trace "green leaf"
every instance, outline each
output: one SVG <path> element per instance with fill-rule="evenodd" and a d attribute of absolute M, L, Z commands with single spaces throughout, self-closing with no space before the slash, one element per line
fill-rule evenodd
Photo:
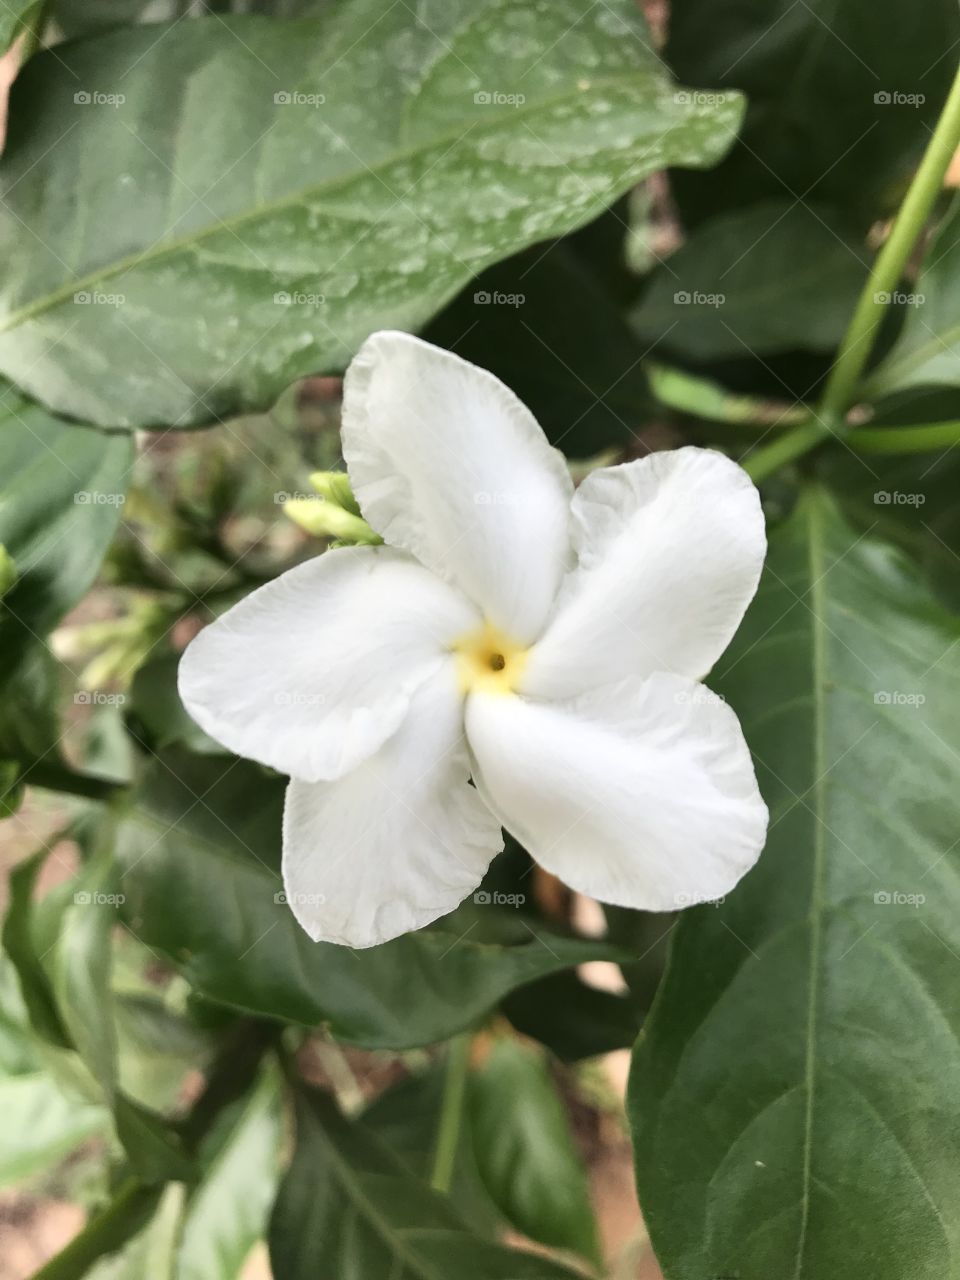
<path fill-rule="evenodd" d="M 62 1047 L 71 1047 L 71 1042 L 56 1001 L 51 983 L 41 961 L 33 930 L 34 918 L 32 903 L 38 876 L 49 851 L 46 847 L 23 861 L 9 875 L 10 902 L 3 926 L 2 940 L 4 951 L 16 969 L 24 1004 L 34 1031 L 50 1043 Z"/>
<path fill-rule="evenodd" d="M 960 486 L 960 451 L 951 448 L 935 456 L 925 453 L 908 456 L 858 456 L 845 449 L 823 454 L 819 461 L 818 476 L 828 486 L 847 517 L 860 529 L 873 531 L 904 550 L 922 570 L 924 577 L 942 604 L 953 612 L 960 613 L 960 580 L 957 570 L 960 547 L 960 507 L 956 501 Z"/>
<path fill-rule="evenodd" d="M 134 454 L 132 441 L 126 435 L 111 435 L 62 421 L 6 388 L 0 403 L 0 541 L 17 566 L 18 578 L 0 602 L 0 691 L 8 686 L 26 652 L 64 616 L 90 587 L 117 526 Z"/>
<path fill-rule="evenodd" d="M 176 1280 L 236 1280 L 253 1245 L 265 1234 L 269 1212 L 278 1186 L 281 1125 L 279 1082 L 275 1072 L 267 1071 L 230 1119 L 226 1135 L 218 1135 L 217 1147 L 187 1205 L 177 1257 Z"/>
<path fill-rule="evenodd" d="M 53 958 L 53 985 L 58 1007 L 72 1041 L 113 1108 L 117 1133 L 140 1179 L 146 1183 L 187 1176 L 190 1168 L 179 1142 L 157 1114 L 129 1098 L 119 1087 L 119 1053 L 114 1002 L 111 988 L 112 936 L 122 899 L 111 849 L 106 845 L 86 864 L 71 885 L 74 897 L 63 912 Z"/>
<path fill-rule="evenodd" d="M 960 384 L 960 306 L 956 297 L 960 282 L 960 201 L 955 201 L 951 212 L 927 252 L 916 283 L 900 289 L 901 307 L 906 317 L 899 339 L 882 363 L 867 380 L 862 392 L 866 398 L 881 398 L 912 389 L 956 387 Z"/>
<path fill-rule="evenodd" d="M 373 1132 L 398 1156 L 407 1164 L 421 1181 L 429 1183 L 433 1172 L 445 1081 L 443 1061 L 415 1074 L 408 1076 L 379 1095 L 364 1109 L 360 1117 L 365 1128 Z M 448 1196 L 456 1211 L 467 1225 L 479 1234 L 487 1236 L 494 1234 L 504 1226 L 503 1221 L 480 1177 L 470 1136 L 465 1125 L 460 1125 Z"/>
<path fill-rule="evenodd" d="M 665 1274 L 676 1280 L 733 1272 L 745 1280 L 812 1280 L 868 1273 L 875 1280 L 940 1280 L 958 1274 L 960 1173 L 943 1144 L 955 1123 L 960 1064 L 958 797 L 960 623 L 937 606 L 911 566 L 887 545 L 851 531 L 821 489 L 806 491 L 792 519 L 774 534 L 761 592 L 713 680 L 741 717 L 771 812 L 770 838 L 757 866 L 723 904 L 685 912 L 677 928 L 667 977 L 634 1056 L 629 1103 L 641 1205 Z"/>
<path fill-rule="evenodd" d="M 674 175 L 683 213 L 700 221 L 720 211 L 770 198 L 825 203 L 849 213 L 862 228 L 895 203 L 923 149 L 944 102 L 956 63 L 948 53 L 960 38 L 960 14 L 954 0 L 928 0 L 921 24 L 899 0 L 803 0 L 672 0 L 666 59 L 680 78 L 715 88 L 734 87 L 745 91 L 749 105 L 741 136 L 725 162 L 709 175 Z"/>
<path fill-rule="evenodd" d="M 867 274 L 869 256 L 864 245 L 832 227 L 830 211 L 788 201 L 776 201 L 724 214 L 694 230 L 687 242 L 654 273 L 647 291 L 630 320 L 643 345 L 657 344 L 693 360 L 710 360 L 797 350 L 828 351 L 839 344 Z"/>
<path fill-rule="evenodd" d="M 541 1051 L 512 1039 L 498 1038 L 483 1065 L 469 1076 L 467 1113 L 474 1151 L 483 1182 L 497 1207 L 518 1230 L 533 1239 L 556 1248 L 575 1251 L 600 1266 L 599 1244 L 585 1169 L 571 1133 L 569 1121 Z"/>
<path fill-rule="evenodd" d="M 68 1096 L 50 1076 L 42 1072 L 0 1078 L 0 1113 L 4 1118 L 3 1140 L 0 1144 L 0 1186 L 6 1186 L 23 1180 L 33 1173 L 48 1170 L 87 1138 L 108 1131 L 108 1113 L 105 1108 L 79 1101 L 76 1097 Z"/>
<path fill-rule="evenodd" d="M 640 1019 L 633 1002 L 621 995 L 594 988 L 582 981 L 574 970 L 569 970 L 547 976 L 509 993 L 502 1004 L 502 1011 L 519 1031 L 543 1044 L 563 1061 L 574 1062 L 630 1046 L 636 1038 Z"/>
<path fill-rule="evenodd" d="M 618 959 L 619 953 L 605 944 L 561 937 L 512 911 L 482 906 L 446 918 L 442 924 L 363 951 L 312 942 L 296 922 L 284 899 L 279 869 L 283 781 L 246 762 L 170 752 L 148 770 L 137 806 L 122 825 L 118 839 L 126 914 L 138 939 L 176 962 L 195 989 L 209 999 L 256 1014 L 310 1026 L 328 1023 L 338 1039 L 369 1047 L 408 1048 L 447 1038 L 486 1014 L 507 991 L 539 977 L 591 959 Z"/>
<path fill-rule="evenodd" d="M 9 266 L 0 295 L 0 368 L 51 406 L 102 425 L 195 424 L 244 408 L 266 407 L 297 375 L 342 368 L 371 329 L 420 326 L 479 271 L 511 253 L 584 224 L 645 175 L 665 165 L 713 164 L 731 142 L 742 110 L 738 95 L 719 95 L 707 105 L 676 94 L 632 0 L 615 0 L 586 12 L 581 0 L 516 0 L 506 14 L 499 0 L 454 0 L 429 12 L 375 0 L 350 0 L 302 22 L 219 16 L 178 24 L 174 40 L 156 26 L 126 29 L 33 58 L 13 88 L 7 149 L 0 170 L 0 245 Z"/>
<path fill-rule="evenodd" d="M 572 1280 L 574 1273 L 551 1261 L 504 1248 L 473 1235 L 462 1224 L 446 1199 L 415 1178 L 407 1167 L 371 1133 L 341 1116 L 326 1096 L 315 1092 L 298 1097 L 297 1142 L 292 1163 L 277 1200 L 270 1229 L 271 1260 L 275 1274 L 287 1280 L 315 1280 L 319 1277 L 357 1275 L 366 1280 L 434 1280 L 451 1275 L 463 1280 Z"/>

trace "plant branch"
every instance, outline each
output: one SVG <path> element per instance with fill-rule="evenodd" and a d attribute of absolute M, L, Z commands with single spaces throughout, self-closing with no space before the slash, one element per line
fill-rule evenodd
<path fill-rule="evenodd" d="M 844 337 L 817 410 L 810 413 L 810 419 L 771 444 L 755 450 L 743 465 L 754 480 L 764 479 L 781 466 L 804 455 L 842 429 L 844 417 L 855 397 L 859 380 L 872 351 L 884 312 L 876 295 L 893 292 L 928 219 L 952 159 L 960 144 L 960 63 L 939 120 L 895 220 L 891 233 L 876 259 Z M 862 430 L 851 429 L 850 440 L 863 439 Z"/>
<path fill-rule="evenodd" d="M 884 315 L 884 306 L 878 302 L 877 295 L 893 293 L 901 278 L 906 264 L 925 226 L 944 181 L 950 163 L 960 144 L 960 70 L 958 66 L 946 103 L 888 237 L 875 261 L 827 382 L 821 402 L 820 417 L 840 422 L 854 399 L 860 377 L 873 349 L 876 336 Z"/>

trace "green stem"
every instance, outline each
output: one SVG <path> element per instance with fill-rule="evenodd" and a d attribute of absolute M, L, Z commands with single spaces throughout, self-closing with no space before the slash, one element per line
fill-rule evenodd
<path fill-rule="evenodd" d="M 943 185 L 947 169 L 960 144 L 960 68 L 959 64 L 946 103 L 888 237 L 876 260 L 862 292 L 826 384 L 818 411 L 810 419 L 771 444 L 755 450 L 743 464 L 755 481 L 763 480 L 782 465 L 798 459 L 842 428 L 845 415 L 855 398 L 859 379 L 870 356 L 885 311 L 875 296 L 894 291 Z M 850 437 L 864 439 L 862 432 L 852 428 Z M 873 441 L 865 441 L 869 450 Z"/>
<path fill-rule="evenodd" d="M 452 1039 L 448 1046 L 444 1085 L 438 1131 L 435 1149 L 431 1185 L 436 1190 L 446 1194 L 450 1190 L 459 1139 L 472 1037 L 471 1033 L 465 1033 Z"/>
<path fill-rule="evenodd" d="M 76 1280 L 85 1275 L 94 1262 L 104 1254 L 114 1252 L 137 1232 L 149 1219 L 164 1189 L 159 1186 L 145 1186 L 132 1177 L 124 1182 L 109 1204 L 102 1211 L 91 1218 L 84 1230 L 34 1274 L 33 1280 Z"/>
<path fill-rule="evenodd" d="M 88 799 L 105 801 L 127 792 L 129 788 L 124 784 L 95 775 L 75 771 L 64 765 L 40 761 L 25 767 L 21 780 L 28 785 Z"/>
<path fill-rule="evenodd" d="M 904 454 L 928 452 L 951 448 L 960 443 L 960 422 L 939 423 L 898 427 L 866 427 L 854 429 L 848 437 L 849 444 L 859 451 L 876 454 Z"/>
<path fill-rule="evenodd" d="M 819 420 L 810 421 L 779 437 L 768 445 L 757 448 L 742 460 L 742 465 L 755 482 L 761 481 L 786 464 L 804 455 L 818 444 L 826 440 L 831 434 Z"/>
<path fill-rule="evenodd" d="M 862 293 L 825 388 L 819 413 L 825 420 L 841 420 L 855 399 L 858 382 L 873 349 L 875 338 L 885 313 L 884 305 L 877 302 L 877 294 L 889 294 L 894 291 L 940 192 L 950 163 L 960 144 L 960 69 L 959 65 L 951 89 L 934 131 L 886 242 L 877 257 Z"/>

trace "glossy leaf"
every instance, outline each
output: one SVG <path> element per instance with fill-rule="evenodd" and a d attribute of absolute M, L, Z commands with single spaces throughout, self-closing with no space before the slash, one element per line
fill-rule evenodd
<path fill-rule="evenodd" d="M 960 1019 L 957 832 L 960 731 L 955 711 L 960 678 L 960 623 L 934 603 L 913 567 L 886 545 L 850 529 L 821 490 L 809 490 L 788 524 L 775 533 L 761 590 L 739 635 L 711 679 L 741 716 L 771 813 L 771 836 L 756 868 L 724 903 L 683 913 L 659 998 L 635 1053 L 629 1097 L 641 1204 L 664 1272 L 673 1280 L 732 1273 L 744 1280 L 810 1279 L 868 1273 L 876 1280 L 940 1280 L 956 1273 L 960 1236 L 958 1165 L 948 1154 L 960 1081 Z"/>
<path fill-rule="evenodd" d="M 826 352 L 840 343 L 867 273 L 870 258 L 865 246 L 830 226 L 831 213 L 788 201 L 776 201 L 722 215 L 693 231 L 688 241 L 654 273 L 649 287 L 632 316 L 632 325 L 644 345 L 657 344 L 695 360 L 734 358 L 800 349 Z"/>
<path fill-rule="evenodd" d="M 952 0 L 929 0 L 921 18 L 897 0 L 673 0 L 666 58 L 679 77 L 714 88 L 735 87 L 746 92 L 749 106 L 740 141 L 712 175 L 675 175 L 683 212 L 699 221 L 720 211 L 769 198 L 828 203 L 845 212 L 864 230 L 877 215 L 895 206 L 943 105 L 956 63 L 949 51 L 960 38 L 960 14 Z"/>
<path fill-rule="evenodd" d="M 324 1094 L 301 1095 L 297 1111 L 297 1143 L 291 1167 L 282 1185 L 269 1231 L 273 1272 L 287 1280 L 324 1280 L 356 1275 L 366 1280 L 434 1280 L 440 1276 L 456 1276 L 465 1280 L 572 1280 L 574 1272 L 550 1260 L 511 1250 L 473 1235 L 463 1226 L 447 1200 L 418 1179 L 373 1134 L 343 1118 Z"/>
<path fill-rule="evenodd" d="M 584 224 L 645 175 L 664 165 L 713 164 L 731 142 L 742 110 L 737 95 L 716 95 L 708 104 L 674 92 L 633 0 L 617 0 L 586 12 L 580 0 L 518 0 L 506 10 L 495 0 L 455 0 L 429 13 L 375 0 L 350 0 L 302 22 L 219 16 L 179 24 L 172 40 L 156 27 L 129 28 L 33 58 L 12 93 L 8 144 L 0 171 L 0 248 L 8 266 L 0 296 L 0 369 L 51 406 L 102 425 L 195 424 L 241 409 L 266 407 L 298 374 L 342 369 L 365 336 L 379 326 L 420 326 L 478 272 L 511 252 Z"/>
<path fill-rule="evenodd" d="M 435 926 L 365 951 L 312 942 L 295 921 L 285 901 L 279 871 L 279 850 L 284 782 L 249 763 L 170 752 L 150 769 L 136 808 L 122 825 L 118 839 L 127 917 L 141 941 L 174 961 L 199 993 L 212 1000 L 264 1016 L 312 1026 L 327 1023 L 340 1039 L 370 1047 L 406 1048 L 445 1039 L 485 1014 L 506 992 L 532 980 L 592 958 L 618 958 L 618 952 L 604 944 L 560 937 L 512 910 L 469 906 Z"/>
<path fill-rule="evenodd" d="M 585 1169 L 571 1133 L 569 1121 L 542 1051 L 514 1039 L 498 1038 L 481 1067 L 469 1076 L 467 1112 L 473 1146 L 481 1177 L 495 1204 L 509 1221 L 524 1234 L 547 1245 L 576 1252 L 600 1265 L 599 1246 Z"/>

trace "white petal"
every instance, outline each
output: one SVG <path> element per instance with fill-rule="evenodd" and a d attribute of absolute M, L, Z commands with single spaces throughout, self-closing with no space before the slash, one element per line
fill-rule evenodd
<path fill-rule="evenodd" d="M 522 690 L 538 697 L 571 697 L 588 687 L 663 670 L 699 680 L 706 674 L 730 642 L 757 587 L 767 544 L 758 491 L 742 468 L 718 452 L 690 447 L 653 454 L 639 461 L 594 472 L 582 483 L 572 503 L 573 541 L 580 561 L 565 581 L 553 620 L 529 658 Z"/>
<path fill-rule="evenodd" d="M 418 928 L 453 910 L 478 885 L 493 857 L 504 848 L 500 825 L 469 781 L 470 763 L 463 732 L 463 707 L 451 662 L 416 693 L 403 726 L 374 756 L 337 782 L 306 783 L 294 780 L 288 788 L 284 817 L 283 872 L 287 898 L 299 922 L 314 940 L 367 948 Z"/>
<path fill-rule="evenodd" d="M 658 912 L 725 895 L 757 860 L 766 836 L 767 812 L 758 790 L 750 755 L 733 710 L 703 686 L 677 676 L 657 674 L 642 682 L 628 681 L 562 704 L 540 703 L 521 698 L 472 693 L 467 702 L 466 727 L 475 762 L 474 780 L 495 813 L 538 862 L 576 890 L 609 903 Z"/>
<path fill-rule="evenodd" d="M 237 753 L 309 782 L 339 777 L 373 753 L 400 726 L 416 688 L 448 661 L 451 642 L 478 624 L 478 613 L 465 598 L 403 553 L 383 547 L 333 549 L 297 567 L 249 595 L 202 631 L 186 649 L 179 668 L 179 694 L 194 720 L 212 737 Z"/>
<path fill-rule="evenodd" d="M 531 413 L 497 378 L 462 359 L 407 334 L 381 331 L 365 341 L 345 377 L 342 432 L 343 452 L 354 491 L 366 520 L 391 544 L 405 548 L 427 566 L 460 586 L 498 627 L 520 643 L 531 643 L 543 626 L 570 558 L 568 520 L 572 485 L 562 455 L 550 446 Z"/>

